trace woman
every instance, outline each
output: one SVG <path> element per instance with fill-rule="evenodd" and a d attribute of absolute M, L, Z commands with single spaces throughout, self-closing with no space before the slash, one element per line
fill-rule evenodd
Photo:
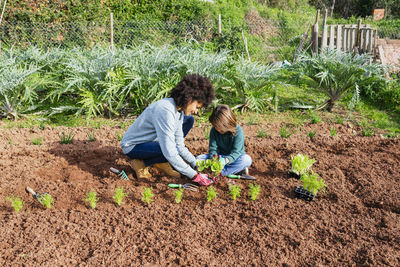
<path fill-rule="evenodd" d="M 196 114 L 200 108 L 208 106 L 214 98 L 214 89 L 209 79 L 198 75 L 194 74 L 185 76 L 170 92 L 169 98 L 165 98 L 155 102 L 148 106 L 132 125 L 128 129 L 121 142 L 121 147 L 124 153 L 132 160 L 130 164 L 136 174 L 137 178 L 149 178 L 148 166 L 153 166 L 167 175 L 177 178 L 182 174 L 190 178 L 201 185 L 208 185 L 212 183 L 212 179 L 208 179 L 207 175 L 198 173 L 194 169 L 196 165 L 196 159 L 185 146 L 184 141 L 184 137 L 193 125 L 193 119 L 192 114 Z"/>

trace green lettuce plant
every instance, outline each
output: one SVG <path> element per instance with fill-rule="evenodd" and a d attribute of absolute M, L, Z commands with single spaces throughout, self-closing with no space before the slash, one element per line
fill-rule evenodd
<path fill-rule="evenodd" d="M 249 190 L 248 194 L 250 198 L 252 201 L 256 200 L 261 191 L 261 186 L 255 183 L 250 183 L 249 186 Z"/>
<path fill-rule="evenodd" d="M 152 199 L 154 196 L 154 194 L 152 192 L 153 188 L 151 187 L 145 187 L 142 195 L 142 201 L 148 204 L 149 205 L 152 200 Z"/>
<path fill-rule="evenodd" d="M 92 209 L 96 208 L 96 205 L 99 199 L 98 197 L 97 199 L 97 193 L 93 190 L 92 190 L 87 194 L 87 198 L 83 199 L 86 201 L 87 201 Z"/>
<path fill-rule="evenodd" d="M 122 187 L 118 187 L 115 191 L 113 197 L 113 198 L 117 205 L 121 205 L 124 198 L 128 196 L 128 194 L 124 192 L 124 188 Z"/>
<path fill-rule="evenodd" d="M 181 202 L 184 195 L 184 188 L 179 188 L 179 189 L 175 191 L 175 202 L 179 204 Z"/>
<path fill-rule="evenodd" d="M 213 200 L 213 199 L 217 197 L 217 193 L 214 187 L 213 186 L 209 186 L 207 190 L 207 201 L 209 202 Z"/>
<path fill-rule="evenodd" d="M 222 164 L 219 160 L 218 157 L 215 157 L 212 159 L 201 160 L 196 162 L 197 168 L 198 171 L 200 172 L 209 174 L 209 176 L 218 176 L 221 172 L 223 168 Z"/>
<path fill-rule="evenodd" d="M 320 178 L 318 174 L 311 171 L 311 173 L 305 173 L 301 176 L 300 180 L 301 180 L 303 184 L 303 188 L 309 192 L 315 195 L 318 191 L 323 191 L 321 192 L 325 193 L 327 185 L 326 185 L 324 180 L 321 178 Z"/>
<path fill-rule="evenodd" d="M 232 199 L 235 200 L 236 200 L 237 197 L 240 197 L 240 194 L 241 190 L 239 186 L 237 185 L 235 185 L 229 184 L 229 190 L 228 194 L 231 195 Z"/>
<path fill-rule="evenodd" d="M 290 171 L 300 176 L 306 173 L 310 170 L 312 166 L 315 162 L 315 159 L 308 159 L 310 158 L 306 155 L 303 155 L 299 153 L 295 156 L 292 155 L 291 158 L 292 167 Z"/>
<path fill-rule="evenodd" d="M 51 195 L 49 194 L 44 194 L 40 196 L 38 200 L 40 203 L 44 205 L 47 209 L 51 208 L 51 207 L 54 202 L 54 201 Z"/>
<path fill-rule="evenodd" d="M 6 200 L 10 201 L 12 206 L 16 212 L 19 212 L 22 208 L 24 203 L 20 197 L 15 197 L 12 195 L 11 197 L 7 197 Z"/>

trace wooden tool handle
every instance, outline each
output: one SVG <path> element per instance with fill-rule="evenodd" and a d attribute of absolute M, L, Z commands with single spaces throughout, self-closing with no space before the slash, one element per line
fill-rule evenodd
<path fill-rule="evenodd" d="M 35 191 L 31 188 L 30 187 L 26 187 L 26 191 L 30 193 L 34 196 L 36 196 L 36 195 Z"/>

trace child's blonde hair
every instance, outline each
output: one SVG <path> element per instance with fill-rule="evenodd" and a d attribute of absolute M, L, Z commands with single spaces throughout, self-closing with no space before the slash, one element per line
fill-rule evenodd
<path fill-rule="evenodd" d="M 228 105 L 218 105 L 213 111 L 210 117 L 209 116 L 209 121 L 214 127 L 215 128 L 223 129 L 233 134 L 234 136 L 236 133 L 236 128 L 237 122 L 235 114 L 232 111 Z"/>

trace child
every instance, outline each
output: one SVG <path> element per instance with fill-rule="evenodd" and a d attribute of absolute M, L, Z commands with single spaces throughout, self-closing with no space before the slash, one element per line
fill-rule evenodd
<path fill-rule="evenodd" d="M 224 168 L 221 173 L 222 176 L 239 173 L 243 171 L 248 175 L 248 167 L 251 165 L 252 161 L 251 157 L 245 153 L 244 143 L 245 139 L 242 128 L 238 125 L 235 116 L 228 105 L 218 105 L 211 114 L 209 120 L 213 127 L 210 132 L 209 139 L 209 153 L 197 157 L 198 160 L 202 160 L 218 156 Z"/>

